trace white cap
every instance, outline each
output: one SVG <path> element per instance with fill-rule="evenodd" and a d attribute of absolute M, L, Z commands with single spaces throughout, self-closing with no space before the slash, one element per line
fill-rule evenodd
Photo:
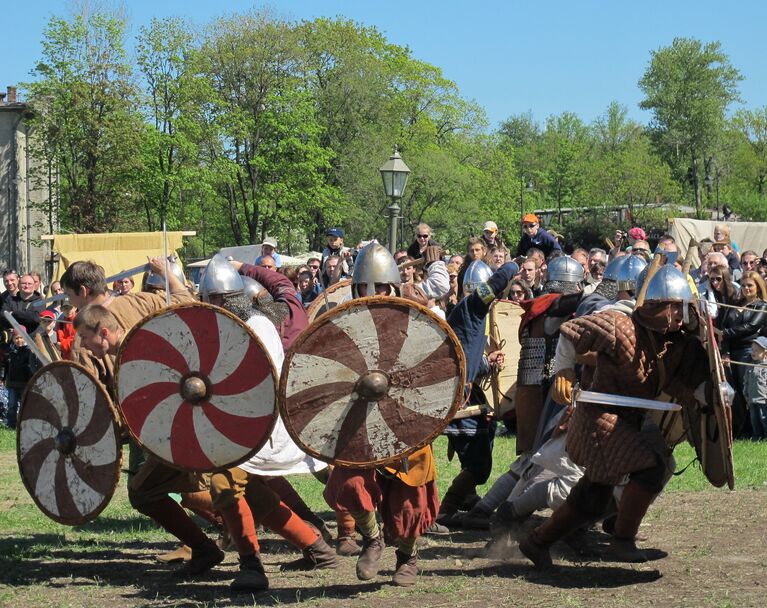
<path fill-rule="evenodd" d="M 271 237 L 265 237 L 263 241 L 262 245 L 267 245 L 271 246 L 274 248 L 278 247 L 277 246 L 277 242 L 275 238 Z"/>
<path fill-rule="evenodd" d="M 496 223 L 492 221 L 486 221 L 484 224 L 483 231 L 497 232 L 498 228 Z"/>

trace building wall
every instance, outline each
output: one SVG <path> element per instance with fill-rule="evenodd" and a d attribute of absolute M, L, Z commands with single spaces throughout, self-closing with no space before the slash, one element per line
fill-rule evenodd
<path fill-rule="evenodd" d="M 0 262 L 1 270 L 12 268 L 21 272 L 38 271 L 47 279 L 46 261 L 50 256 L 50 241 L 42 241 L 39 237 L 50 232 L 49 219 L 46 207 L 49 200 L 47 181 L 34 178 L 41 165 L 32 155 L 28 143 L 34 136 L 25 117 L 29 115 L 27 105 L 23 103 L 9 103 L 0 101 Z"/>

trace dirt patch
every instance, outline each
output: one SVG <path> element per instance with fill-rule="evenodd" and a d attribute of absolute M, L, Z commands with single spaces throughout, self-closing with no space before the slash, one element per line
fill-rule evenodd
<path fill-rule="evenodd" d="M 393 549 L 386 549 L 381 575 L 369 584 L 356 581 L 353 558 L 344 558 L 338 570 L 313 573 L 279 573 L 279 565 L 298 556 L 284 542 L 266 533 L 262 538 L 262 551 L 272 589 L 256 595 L 233 595 L 227 586 L 237 567 L 236 554 L 229 554 L 224 564 L 199 581 L 183 581 L 153 559 L 154 554 L 174 547 L 169 543 L 111 541 L 107 532 L 99 540 L 71 546 L 59 536 L 0 537 L 0 606 L 76 606 L 100 608 L 111 606 L 217 606 L 306 604 L 312 606 L 344 606 L 386 608 L 457 606 L 568 606 L 575 607 L 714 606 L 742 608 L 765 605 L 767 590 L 763 581 L 767 559 L 766 492 L 745 490 L 734 492 L 677 493 L 664 496 L 652 507 L 641 530 L 650 538 L 645 545 L 668 553 L 668 557 L 636 566 L 600 561 L 600 551 L 607 537 L 594 529 L 567 543 L 556 544 L 557 569 L 544 573 L 535 572 L 520 556 L 513 541 L 495 543 L 492 553 L 486 549 L 488 533 L 461 531 L 446 537 L 428 537 L 420 550 L 419 564 L 424 571 L 416 588 L 402 589 L 389 585 L 394 561 Z"/>

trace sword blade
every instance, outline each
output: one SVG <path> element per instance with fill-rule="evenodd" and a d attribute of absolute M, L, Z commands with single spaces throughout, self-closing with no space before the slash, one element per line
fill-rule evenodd
<path fill-rule="evenodd" d="M 34 301 L 31 305 L 35 308 L 45 308 L 53 302 L 63 300 L 68 297 L 64 294 L 57 294 L 43 300 L 38 300 Z"/>
<path fill-rule="evenodd" d="M 3 314 L 6 319 L 14 330 L 16 330 L 20 335 L 24 336 L 26 342 L 30 349 L 37 357 L 44 366 L 51 362 L 50 358 L 45 355 L 39 348 L 32 337 L 27 332 L 25 328 L 19 324 L 9 311 L 4 311 Z"/>
<path fill-rule="evenodd" d="M 663 411 L 677 411 L 681 410 L 681 405 L 675 403 L 618 395 L 592 391 L 578 390 L 576 396 L 576 400 L 592 403 L 622 407 L 645 409 Z"/>
<path fill-rule="evenodd" d="M 149 270 L 149 263 L 144 264 L 128 269 L 114 275 L 109 276 L 104 280 L 107 285 L 115 281 L 119 281 L 125 278 L 131 277 Z"/>

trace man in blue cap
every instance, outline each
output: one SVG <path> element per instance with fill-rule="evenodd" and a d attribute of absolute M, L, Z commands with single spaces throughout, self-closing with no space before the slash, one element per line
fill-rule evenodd
<path fill-rule="evenodd" d="M 344 246 L 344 233 L 342 229 L 338 227 L 333 227 L 326 230 L 327 244 L 322 253 L 321 269 L 325 269 L 325 263 L 328 257 L 333 256 L 338 256 L 341 260 L 343 265 L 342 274 L 351 277 L 353 266 L 352 250 Z"/>

